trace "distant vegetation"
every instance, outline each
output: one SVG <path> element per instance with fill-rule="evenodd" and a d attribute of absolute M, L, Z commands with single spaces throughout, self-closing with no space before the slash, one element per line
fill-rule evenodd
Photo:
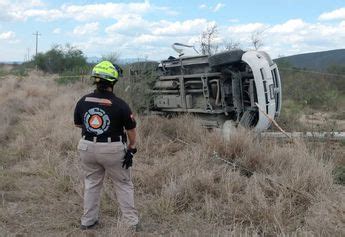
<path fill-rule="evenodd" d="M 41 70 L 45 72 L 52 73 L 60 73 L 69 72 L 81 69 L 83 69 L 88 66 L 87 63 L 86 58 L 81 50 L 69 45 L 62 47 L 61 45 L 57 45 L 52 47 L 53 48 L 44 53 L 40 53 L 34 57 L 34 64 Z"/>
<path fill-rule="evenodd" d="M 279 68 L 282 82 L 283 94 L 283 101 L 282 112 L 279 121 L 283 126 L 289 130 L 304 130 L 303 126 L 300 124 L 299 119 L 302 114 L 312 113 L 312 111 L 337 112 L 341 108 L 345 108 L 345 76 L 343 73 L 343 69 L 345 72 L 345 66 L 339 65 L 334 65 L 328 66 L 328 72 L 318 72 L 294 67 L 292 63 L 286 58 L 276 60 Z M 338 128 L 327 128 L 331 130 Z M 308 126 L 307 130 L 311 130 Z"/>
<path fill-rule="evenodd" d="M 345 49 L 340 49 L 338 50 L 333 50 L 321 52 L 309 53 L 290 56 L 285 57 L 281 57 L 275 60 L 276 62 L 281 63 L 289 63 L 293 67 L 301 69 L 313 70 L 314 71 L 329 72 L 338 73 L 331 70 L 335 64 L 337 69 L 342 68 L 344 71 L 345 65 Z"/>

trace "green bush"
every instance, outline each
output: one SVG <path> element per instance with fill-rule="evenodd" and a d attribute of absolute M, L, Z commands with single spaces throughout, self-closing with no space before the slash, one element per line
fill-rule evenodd
<path fill-rule="evenodd" d="M 83 68 L 88 66 L 86 59 L 82 51 L 74 47 L 67 44 L 65 47 L 58 45 L 54 46 L 48 51 L 44 53 L 40 53 L 34 57 L 34 62 L 40 70 L 50 73 L 55 73 L 72 72 L 78 69 Z"/>

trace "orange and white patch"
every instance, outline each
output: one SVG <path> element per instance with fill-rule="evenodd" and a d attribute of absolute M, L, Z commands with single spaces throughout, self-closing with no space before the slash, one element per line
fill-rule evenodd
<path fill-rule="evenodd" d="M 100 104 L 109 106 L 113 104 L 112 103 L 111 100 L 102 98 L 88 97 L 86 97 L 85 100 L 87 102 L 91 102 L 98 103 Z"/>
<path fill-rule="evenodd" d="M 109 117 L 103 109 L 96 107 L 88 110 L 84 115 L 84 124 L 87 131 L 94 134 L 99 135 L 103 134 L 105 132 L 109 129 L 110 125 L 110 119 Z"/>
<path fill-rule="evenodd" d="M 96 129 L 100 128 L 102 126 L 103 122 L 102 118 L 99 115 L 95 114 L 91 116 L 89 120 L 89 124 L 91 128 Z"/>

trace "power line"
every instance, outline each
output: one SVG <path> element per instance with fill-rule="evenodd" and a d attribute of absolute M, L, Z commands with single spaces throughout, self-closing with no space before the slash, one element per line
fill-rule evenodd
<path fill-rule="evenodd" d="M 36 36 L 36 52 L 35 56 L 37 56 L 38 50 L 38 37 L 42 35 L 37 31 L 35 31 L 37 32 L 32 34 L 35 36 Z"/>

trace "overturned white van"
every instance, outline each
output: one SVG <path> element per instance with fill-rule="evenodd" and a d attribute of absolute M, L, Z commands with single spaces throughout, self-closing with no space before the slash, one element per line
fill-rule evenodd
<path fill-rule="evenodd" d="M 159 65 L 159 76 L 152 91 L 153 95 L 153 104 L 150 109 L 157 113 L 169 115 L 170 114 L 191 113 L 200 117 L 204 126 L 221 128 L 228 120 L 233 124 L 255 129 L 257 131 L 264 131 L 270 127 L 271 122 L 264 113 L 275 119 L 280 114 L 282 97 L 280 76 L 277 66 L 271 59 L 267 53 L 260 51 L 244 51 L 238 49 L 227 51 L 210 56 L 205 55 L 191 56 L 181 56 L 177 58 L 171 57 L 167 60 L 163 60 Z M 263 111 L 258 110 L 257 103 Z"/>

